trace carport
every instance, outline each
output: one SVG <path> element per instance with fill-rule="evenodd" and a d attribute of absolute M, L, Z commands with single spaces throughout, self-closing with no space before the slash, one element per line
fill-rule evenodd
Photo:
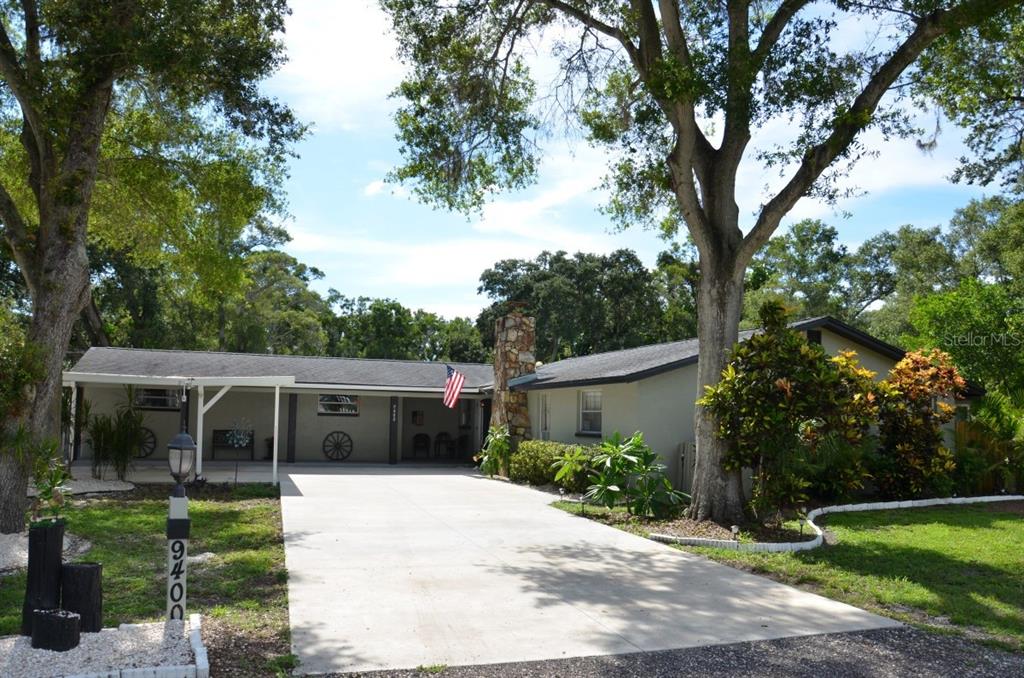
<path fill-rule="evenodd" d="M 140 449 L 140 458 L 160 459 L 166 452 L 166 443 L 180 431 L 180 411 L 184 405 L 199 452 L 196 470 L 200 475 L 209 459 L 272 462 L 276 482 L 279 462 L 354 463 L 465 462 L 478 450 L 486 427 L 493 368 L 485 364 L 456 364 L 467 380 L 455 409 L 442 406 L 447 364 L 436 362 L 92 347 L 63 377 L 75 401 L 69 446 L 75 459 L 88 454 L 82 447 L 80 404 L 88 400 L 92 413 L 112 415 L 125 406 L 126 396 L 133 399 L 132 407 L 143 413 L 150 443 Z M 124 386 L 133 386 L 137 392 L 127 395 Z M 264 439 L 268 445 L 265 457 L 261 450 Z M 246 444 L 237 443 L 239 431 Z"/>
<path fill-rule="evenodd" d="M 197 448 L 195 474 L 200 477 L 203 472 L 204 450 L 204 416 L 232 387 L 246 387 L 267 388 L 273 394 L 274 416 L 272 464 L 272 482 L 278 485 L 278 461 L 281 388 L 295 385 L 294 377 L 281 376 L 233 377 L 212 377 L 170 376 L 164 377 L 74 372 L 65 372 L 63 386 L 71 390 L 71 430 L 77 432 L 67 440 L 71 447 L 75 446 L 80 435 L 76 420 L 79 413 L 78 403 L 79 387 L 89 384 L 108 384 L 160 388 L 173 388 L 180 391 L 182 404 L 187 406 L 189 392 L 195 387 L 197 394 L 197 410 L 195 437 Z M 209 401 L 205 402 L 205 391 L 207 387 L 218 389 Z M 73 450 L 68 450 L 68 459 L 75 455 Z"/>

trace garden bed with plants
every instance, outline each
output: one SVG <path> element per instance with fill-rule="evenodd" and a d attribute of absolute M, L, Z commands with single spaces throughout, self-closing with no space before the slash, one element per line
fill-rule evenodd
<path fill-rule="evenodd" d="M 189 564 L 188 611 L 203 614 L 203 638 L 209 652 L 212 676 L 272 675 L 293 666 L 288 619 L 287 586 L 278 488 L 263 485 L 209 486 L 190 491 L 189 511 L 192 522 L 189 550 L 192 555 L 207 554 Z M 71 500 L 66 516 L 67 530 L 91 542 L 92 548 L 80 558 L 103 563 L 104 591 L 104 626 L 159 621 L 165 615 L 166 557 L 166 520 L 171 486 L 147 485 L 118 495 Z M 25 571 L 4 578 L 0 590 L 0 635 L 18 634 L 25 586 Z"/>
<path fill-rule="evenodd" d="M 822 544 L 814 527 L 802 521 L 813 506 L 1013 493 L 1024 484 L 1024 413 L 1013 400 L 996 393 L 971 403 L 969 414 L 956 423 L 952 447 L 948 428 L 957 412 L 953 405 L 967 385 L 948 355 L 938 350 L 906 353 L 880 382 L 849 350 L 833 356 L 788 327 L 784 308 L 768 302 L 759 310 L 763 330 L 735 346 L 719 382 L 697 402 L 715 417 L 717 436 L 725 442 L 721 470 L 740 485 L 738 475 L 748 471 L 752 482 L 744 511 L 731 510 L 720 525 L 681 516 L 689 497 L 673 488 L 657 455 L 646 446 L 639 432 L 624 440 L 617 434 L 593 447 L 545 441 L 522 441 L 513 454 L 506 431 L 494 430 L 481 456 L 481 471 L 537 486 L 553 485 L 581 501 L 568 509 L 589 507 L 592 518 L 665 541 L 681 538 L 716 539 L 739 543 L 766 543 L 765 550 L 812 548 Z M 697 514 L 706 515 L 707 505 L 695 496 Z"/>
<path fill-rule="evenodd" d="M 679 514 L 664 518 L 642 517 L 630 513 L 623 507 L 608 508 L 601 506 L 585 505 L 578 501 L 559 500 L 552 503 L 555 508 L 646 537 L 653 533 L 679 537 L 690 537 L 721 540 L 737 540 L 742 543 L 753 542 L 797 542 L 807 540 L 814 536 L 800 520 L 785 521 L 781 527 L 768 526 L 754 522 L 747 522 L 740 526 L 738 533 L 734 535 L 731 529 L 710 521 L 696 521 Z"/>

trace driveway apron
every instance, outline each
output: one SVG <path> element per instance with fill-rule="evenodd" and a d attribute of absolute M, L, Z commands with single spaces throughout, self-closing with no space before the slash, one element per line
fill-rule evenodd
<path fill-rule="evenodd" d="M 303 674 L 522 661 L 649 651 L 895 626 L 895 622 L 831 600 L 727 567 L 549 507 L 551 494 L 480 477 L 467 470 L 423 467 L 362 467 L 351 465 L 332 473 L 291 472 L 282 476 L 282 503 L 293 649 Z"/>

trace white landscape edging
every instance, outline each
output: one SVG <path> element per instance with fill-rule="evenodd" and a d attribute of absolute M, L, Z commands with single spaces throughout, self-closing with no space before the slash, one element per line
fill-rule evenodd
<path fill-rule="evenodd" d="M 995 495 L 978 497 L 959 497 L 838 505 L 818 508 L 809 512 L 806 517 L 806 522 L 816 535 L 812 540 L 797 542 L 740 542 L 733 540 L 722 540 L 693 537 L 682 537 L 653 533 L 648 535 L 651 540 L 669 544 L 710 547 L 749 552 L 793 552 L 813 549 L 823 545 L 823 531 L 814 523 L 814 519 L 820 516 L 832 513 L 855 512 L 877 510 L 886 510 L 944 505 L 986 503 L 1005 501 L 1024 501 L 1024 495 Z"/>

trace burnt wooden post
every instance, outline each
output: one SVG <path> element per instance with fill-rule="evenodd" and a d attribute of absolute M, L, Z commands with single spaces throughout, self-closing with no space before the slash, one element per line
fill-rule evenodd
<path fill-rule="evenodd" d="M 62 590 L 62 609 L 81 615 L 81 632 L 99 632 L 102 628 L 102 564 L 87 562 L 85 563 L 67 563 L 63 565 L 61 586 Z"/>
<path fill-rule="evenodd" d="M 80 641 L 80 617 L 77 613 L 56 609 L 35 609 L 33 613 L 31 644 L 33 648 L 57 651 L 65 651 L 70 650 L 78 646 Z"/>
<path fill-rule="evenodd" d="M 28 545 L 28 565 L 25 600 L 24 598 L 21 631 L 21 635 L 32 635 L 33 611 L 37 609 L 51 609 L 59 607 L 60 597 L 60 585 L 64 529 L 63 521 L 32 526 L 29 530 Z"/>

